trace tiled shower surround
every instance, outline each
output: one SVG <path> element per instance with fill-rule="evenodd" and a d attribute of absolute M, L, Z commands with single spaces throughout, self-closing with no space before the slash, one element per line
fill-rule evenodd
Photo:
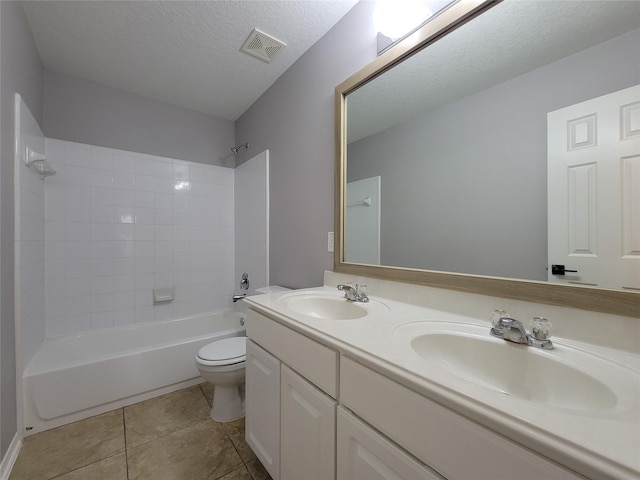
<path fill-rule="evenodd" d="M 48 337 L 139 322 L 156 321 L 229 307 L 234 288 L 234 173 L 233 169 L 51 139 L 46 139 L 47 158 L 59 174 L 46 180 L 46 321 Z M 153 288 L 175 287 L 175 300 L 170 303 L 153 305 Z"/>

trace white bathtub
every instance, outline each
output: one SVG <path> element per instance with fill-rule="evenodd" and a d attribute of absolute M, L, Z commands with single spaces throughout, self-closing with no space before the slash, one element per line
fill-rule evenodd
<path fill-rule="evenodd" d="M 25 434 L 31 434 L 134 403 L 198 383 L 202 381 L 195 363 L 195 356 L 199 348 L 216 339 L 244 335 L 244 314 L 231 310 L 156 323 L 148 323 L 90 332 L 51 339 L 43 344 L 25 370 L 23 378 Z"/>

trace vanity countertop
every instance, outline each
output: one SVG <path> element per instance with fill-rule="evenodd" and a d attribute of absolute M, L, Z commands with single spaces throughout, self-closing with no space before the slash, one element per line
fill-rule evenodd
<path fill-rule="evenodd" d="M 461 331 L 470 331 L 478 337 L 481 331 L 482 340 L 495 341 L 497 347 L 504 347 L 504 341 L 489 336 L 489 321 L 373 296 L 370 303 L 358 303 L 366 312 L 365 316 L 340 320 L 319 318 L 287 308 L 287 299 L 307 295 L 340 300 L 343 294 L 328 286 L 315 288 L 247 297 L 246 301 L 250 307 L 297 331 L 346 355 L 456 412 L 466 416 L 507 437 L 590 478 L 640 478 L 640 354 L 580 342 L 565 338 L 553 337 L 555 350 L 534 352 L 538 355 L 561 358 L 568 353 L 577 354 L 572 359 L 585 355 L 612 366 L 622 373 L 616 391 L 619 401 L 610 408 L 578 409 L 549 405 L 516 397 L 487 386 L 466 380 L 426 361 L 411 346 L 411 340 L 418 335 L 433 333 L 438 329 L 458 326 Z M 609 373 L 574 363 L 572 367 L 606 383 L 612 380 Z M 510 348 L 533 348 L 513 344 Z"/>

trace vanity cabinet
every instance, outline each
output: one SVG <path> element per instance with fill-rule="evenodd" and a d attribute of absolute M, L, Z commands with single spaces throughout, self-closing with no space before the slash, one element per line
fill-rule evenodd
<path fill-rule="evenodd" d="M 246 349 L 246 371 L 245 408 L 245 436 L 247 442 L 273 479 L 278 479 L 280 475 L 280 443 L 279 439 L 280 423 L 280 361 L 275 357 L 248 339 Z"/>
<path fill-rule="evenodd" d="M 280 440 L 281 444 L 281 480 L 298 480 L 302 479 L 333 480 L 335 473 L 335 429 L 336 401 L 297 374 L 289 367 L 281 365 L 281 388 L 280 392 L 281 406 Z"/>
<path fill-rule="evenodd" d="M 275 480 L 325 479 L 352 480 L 397 479 L 426 480 L 491 480 L 516 478 L 520 480 L 585 480 L 582 476 L 466 417 L 461 415 L 365 365 L 357 358 L 352 358 L 314 340 L 250 308 L 247 315 L 247 367 L 246 440 Z"/>
<path fill-rule="evenodd" d="M 303 479 L 330 480 L 335 478 L 335 443 L 338 352 L 310 339 L 255 311 L 250 309 L 246 318 L 247 334 L 246 411 L 245 438 L 274 480 L 298 480 Z M 259 407 L 262 402 L 266 408 Z"/>
<path fill-rule="evenodd" d="M 337 410 L 337 479 L 362 480 L 446 480 L 430 468 L 416 460 L 357 418 L 340 405 Z"/>
<path fill-rule="evenodd" d="M 450 480 L 462 479 L 487 480 L 514 478 L 521 480 L 585 480 L 581 476 L 544 457 L 537 454 L 465 417 L 458 414 L 398 383 L 347 357 L 342 356 L 340 364 L 340 404 L 345 406 L 408 452 Z"/>

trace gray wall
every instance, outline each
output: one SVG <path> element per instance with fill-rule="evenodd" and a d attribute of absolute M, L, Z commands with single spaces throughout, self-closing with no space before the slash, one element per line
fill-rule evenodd
<path fill-rule="evenodd" d="M 240 163 L 266 148 L 270 148 L 270 282 L 296 288 L 322 285 L 324 270 L 331 270 L 333 266 L 333 254 L 327 252 L 327 232 L 334 230 L 333 216 L 334 168 L 334 88 L 376 57 L 375 31 L 372 18 L 374 2 L 361 1 L 329 32 L 309 50 L 266 92 L 236 121 L 236 143 L 249 142 L 250 148 L 237 157 Z"/>
<path fill-rule="evenodd" d="M 392 128 L 350 145 L 348 152 L 349 181 L 382 175 L 381 264 L 546 281 L 547 276 L 546 113 L 551 111 L 640 83 L 637 48 L 640 43 L 640 30 L 636 30 L 435 110 L 420 118 Z"/>
<path fill-rule="evenodd" d="M 20 93 L 37 121 L 42 125 L 43 67 L 36 49 L 21 5 L 13 1 L 1 1 L 0 50 L 0 94 L 1 126 L 0 139 L 1 171 L 0 175 L 1 187 L 0 248 L 2 253 L 0 267 L 1 277 L 0 308 L 0 363 L 2 367 L 0 373 L 0 453 L 3 458 L 16 432 L 17 416 L 16 403 L 14 299 L 14 160 L 13 153 L 14 105 L 13 96 L 15 92 Z"/>
<path fill-rule="evenodd" d="M 43 131 L 47 137 L 136 152 L 222 166 L 233 167 L 235 160 L 230 151 L 233 144 L 234 122 L 204 114 L 85 80 L 45 70 L 44 99 L 44 120 Z"/>

